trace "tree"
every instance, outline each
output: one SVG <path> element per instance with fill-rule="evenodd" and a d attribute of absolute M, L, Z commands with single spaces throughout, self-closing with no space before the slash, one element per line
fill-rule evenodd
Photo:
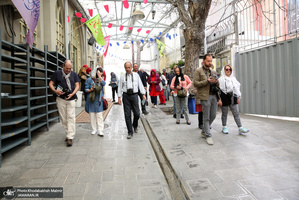
<path fill-rule="evenodd" d="M 199 58 L 202 48 L 204 44 L 205 34 L 205 25 L 211 5 L 212 0 L 189 0 L 187 9 L 185 6 L 185 0 L 166 0 L 172 3 L 172 5 L 176 7 L 180 17 L 185 26 L 184 32 L 185 44 L 185 69 L 184 73 L 192 78 L 195 70 L 199 65 Z"/>

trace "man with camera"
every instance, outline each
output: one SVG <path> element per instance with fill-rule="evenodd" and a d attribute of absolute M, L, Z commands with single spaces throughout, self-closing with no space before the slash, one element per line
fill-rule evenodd
<path fill-rule="evenodd" d="M 75 135 L 75 100 L 77 97 L 76 93 L 79 89 L 79 84 L 80 80 L 77 73 L 72 70 L 72 64 L 70 60 L 65 60 L 62 70 L 58 70 L 53 74 L 49 83 L 50 88 L 57 96 L 56 100 L 60 118 L 63 126 L 66 133 L 66 137 L 65 141 L 67 142 L 67 146 L 72 146 L 73 141 L 72 141 Z M 56 87 L 55 89 L 54 84 Z"/>
<path fill-rule="evenodd" d="M 217 110 L 218 106 L 219 96 L 218 92 L 219 90 L 218 88 L 219 84 L 217 78 L 216 72 L 215 71 L 210 69 L 212 65 L 212 55 L 208 54 L 206 54 L 203 58 L 203 66 L 199 68 L 195 71 L 193 83 L 197 90 L 196 97 L 200 99 L 202 105 L 203 113 L 203 129 L 201 134 L 206 140 L 207 144 L 212 145 L 213 145 L 212 134 L 211 136 L 210 130 L 210 126 L 216 117 Z"/>
<path fill-rule="evenodd" d="M 133 135 L 133 127 L 136 134 L 138 131 L 137 126 L 138 128 L 138 121 L 140 116 L 140 112 L 138 104 L 138 93 L 139 91 L 142 95 L 143 99 L 143 103 L 144 103 L 146 99 L 144 86 L 141 80 L 139 75 L 136 73 L 132 72 L 132 64 L 129 62 L 125 62 L 124 66 L 126 73 L 120 77 L 118 88 L 118 101 L 119 105 L 121 105 L 123 100 L 124 106 L 124 113 L 126 124 L 128 130 L 128 134 L 127 139 L 131 139 Z M 133 123 L 132 125 L 131 111 L 133 111 L 134 115 Z M 122 101 L 121 99 L 122 96 Z"/>

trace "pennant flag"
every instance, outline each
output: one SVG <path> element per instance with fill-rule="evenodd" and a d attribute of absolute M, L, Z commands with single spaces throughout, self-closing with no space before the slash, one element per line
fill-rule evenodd
<path fill-rule="evenodd" d="M 171 35 L 169 35 L 169 39 L 171 40 Z"/>
<path fill-rule="evenodd" d="M 159 37 L 157 37 L 155 38 L 159 40 Z"/>
<path fill-rule="evenodd" d="M 133 45 L 133 40 L 131 42 Z"/>
<path fill-rule="evenodd" d="M 31 49 L 34 41 L 33 34 L 35 29 L 38 22 L 40 11 L 40 0 L 35 0 L 34 3 L 30 1 L 16 0 L 12 0 L 12 1 L 24 20 L 27 25 L 28 25 L 29 29 L 29 30 L 26 36 L 26 41 L 29 45 Z"/>
<path fill-rule="evenodd" d="M 173 34 L 173 38 L 175 38 L 175 34 Z"/>
<path fill-rule="evenodd" d="M 112 46 L 112 43 L 110 43 L 110 46 Z"/>
<path fill-rule="evenodd" d="M 105 54 L 104 52 L 104 57 L 106 57 L 108 50 L 109 44 L 109 42 L 111 47 L 112 46 L 110 42 L 110 37 L 111 36 L 108 36 L 104 38 L 105 40 L 104 50 Z"/>
<path fill-rule="evenodd" d="M 150 41 L 153 42 L 153 38 L 150 38 Z"/>
<path fill-rule="evenodd" d="M 176 36 L 178 36 L 177 33 Z"/>
<path fill-rule="evenodd" d="M 148 0 L 143 0 L 144 4 L 147 4 Z"/>
<path fill-rule="evenodd" d="M 82 14 L 78 12 L 74 14 L 79 18 L 83 17 L 82 16 Z"/>
<path fill-rule="evenodd" d="M 124 41 L 124 45 L 126 42 L 127 41 Z"/>
<path fill-rule="evenodd" d="M 167 33 L 166 37 L 170 36 L 169 35 L 169 33 Z"/>
<path fill-rule="evenodd" d="M 162 33 L 163 32 L 159 32 L 159 37 Z"/>
<path fill-rule="evenodd" d="M 90 17 L 91 16 L 92 18 L 93 14 L 93 9 L 88 9 Z"/>
<path fill-rule="evenodd" d="M 124 8 L 128 9 L 129 8 L 129 4 L 128 0 L 123 0 L 122 3 L 123 1 Z"/>
<path fill-rule="evenodd" d="M 120 27 L 120 31 L 122 31 L 124 27 L 122 24 Z"/>
<path fill-rule="evenodd" d="M 140 32 L 142 29 L 142 28 L 140 28 L 136 30 L 138 31 L 136 32 Z"/>
<path fill-rule="evenodd" d="M 68 15 L 68 24 L 70 21 L 70 19 Z"/>
<path fill-rule="evenodd" d="M 96 15 L 96 16 L 89 20 L 85 22 L 88 27 L 93 34 L 93 35 L 95 38 L 97 43 L 101 45 L 105 45 L 105 42 L 102 30 L 101 22 L 99 14 Z"/>
<path fill-rule="evenodd" d="M 144 43 L 144 40 L 143 39 L 139 40 L 143 43 Z"/>
<path fill-rule="evenodd" d="M 109 5 L 104 5 L 104 7 L 107 12 L 108 14 L 109 12 Z"/>
<path fill-rule="evenodd" d="M 117 42 L 118 47 L 119 46 L 119 42 Z"/>
<path fill-rule="evenodd" d="M 146 33 L 149 34 L 150 32 L 150 30 L 147 30 Z"/>
<path fill-rule="evenodd" d="M 134 27 L 129 27 L 129 30 L 132 30 L 133 28 Z"/>
<path fill-rule="evenodd" d="M 161 57 L 164 55 L 163 52 L 164 49 L 166 45 L 162 42 L 161 41 L 156 39 L 158 49 Z"/>
<path fill-rule="evenodd" d="M 108 26 L 108 28 L 111 28 L 113 24 L 111 23 L 109 23 Z"/>
<path fill-rule="evenodd" d="M 80 20 L 83 24 L 87 19 L 86 18 L 81 18 Z"/>

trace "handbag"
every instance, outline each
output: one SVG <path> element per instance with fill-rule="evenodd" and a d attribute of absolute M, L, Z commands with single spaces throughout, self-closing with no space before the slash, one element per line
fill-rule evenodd
<path fill-rule="evenodd" d="M 185 98 L 187 95 L 187 91 L 184 89 L 180 89 L 179 91 L 178 89 L 177 96 L 181 98 Z"/>
<path fill-rule="evenodd" d="M 107 100 L 102 97 L 101 98 L 103 102 L 103 110 L 107 110 L 108 108 L 108 104 Z"/>

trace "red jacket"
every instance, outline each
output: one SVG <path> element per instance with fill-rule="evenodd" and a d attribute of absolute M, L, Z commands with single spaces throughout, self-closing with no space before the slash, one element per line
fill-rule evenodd
<path fill-rule="evenodd" d="M 156 92 L 159 92 L 161 89 L 159 84 L 161 81 L 160 77 L 159 77 L 154 69 L 152 69 L 150 74 L 148 78 L 148 84 L 150 85 L 149 90 L 151 92 L 153 84 L 154 86 L 155 84 L 155 88 Z M 155 74 L 154 77 L 155 75 L 155 82 L 152 82 L 152 72 L 156 73 Z"/>

